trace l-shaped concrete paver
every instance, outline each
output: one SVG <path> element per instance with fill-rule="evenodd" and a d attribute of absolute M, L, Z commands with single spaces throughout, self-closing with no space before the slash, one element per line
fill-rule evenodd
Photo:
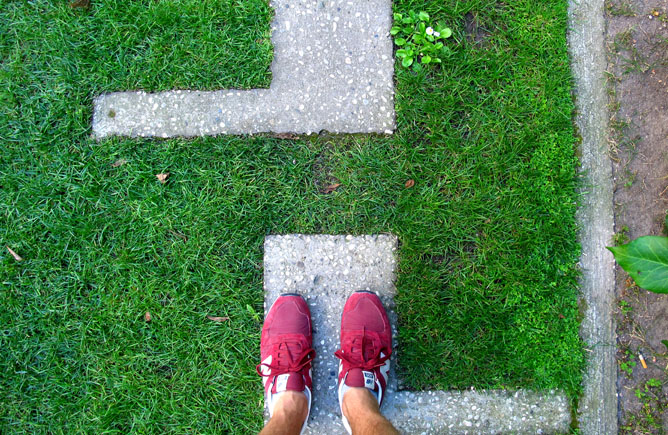
<path fill-rule="evenodd" d="M 99 96 L 94 103 L 93 132 L 97 139 L 113 135 L 163 137 L 232 134 L 250 134 L 264 132 L 309 134 L 324 131 L 340 133 L 392 133 L 395 127 L 392 42 L 389 32 L 392 20 L 391 0 L 271 0 L 275 15 L 272 25 L 272 42 L 274 46 L 274 59 L 271 66 L 273 78 L 269 89 L 205 91 L 179 90 L 151 94 L 143 92 L 119 92 Z"/>
<path fill-rule="evenodd" d="M 563 394 L 552 392 L 542 394 L 528 391 L 509 392 L 505 391 L 397 391 L 397 380 L 395 374 L 397 348 L 396 334 L 397 316 L 394 308 L 397 237 L 389 235 L 342 236 L 344 235 L 295 235 L 269 236 L 265 239 L 264 270 L 265 312 L 282 292 L 296 292 L 304 296 L 311 310 L 314 333 L 314 345 L 317 355 L 314 365 L 314 390 L 309 432 L 313 434 L 334 434 L 345 433 L 341 421 L 336 389 L 339 362 L 333 355 L 338 346 L 340 316 L 347 296 L 357 289 L 377 292 L 387 309 L 395 337 L 388 392 L 382 411 L 401 432 L 411 434 L 434 433 L 561 433 L 568 432 L 571 418 L 568 399 Z"/>

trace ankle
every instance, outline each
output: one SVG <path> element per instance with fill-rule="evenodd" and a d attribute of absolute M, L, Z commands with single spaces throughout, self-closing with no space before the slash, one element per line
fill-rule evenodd
<path fill-rule="evenodd" d="M 295 391 L 286 391 L 281 393 L 274 407 L 273 415 L 278 418 L 284 418 L 292 421 L 296 420 L 303 423 L 307 417 L 308 411 L 308 401 L 306 396 L 303 392 Z"/>
<path fill-rule="evenodd" d="M 361 387 L 352 387 L 347 390 L 344 395 L 342 401 L 342 411 L 345 417 L 350 421 L 365 415 L 374 414 L 380 414 L 379 407 L 376 397 L 367 388 Z"/>

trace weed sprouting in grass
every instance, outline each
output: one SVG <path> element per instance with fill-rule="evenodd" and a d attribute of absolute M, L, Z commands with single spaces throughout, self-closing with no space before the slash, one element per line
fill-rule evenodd
<path fill-rule="evenodd" d="M 637 174 L 636 172 L 633 172 L 625 168 L 624 173 L 624 187 L 628 189 L 632 186 L 634 181 Z"/>
<path fill-rule="evenodd" d="M 394 39 L 394 44 L 400 48 L 396 51 L 397 58 L 401 60 L 401 67 L 408 68 L 412 66 L 414 70 L 419 71 L 425 66 L 431 64 L 442 64 L 442 58 L 449 56 L 450 49 L 444 45 L 445 41 L 452 36 L 452 30 L 447 27 L 431 23 L 429 14 L 423 11 L 417 13 L 413 10 L 403 13 L 393 13 L 394 22 L 390 32 Z"/>
<path fill-rule="evenodd" d="M 636 14 L 632 7 L 630 3 L 626 1 L 612 0 L 606 0 L 605 4 L 605 8 L 608 14 L 612 16 L 616 16 L 635 17 Z"/>
<path fill-rule="evenodd" d="M 633 370 L 638 364 L 634 361 L 635 356 L 631 351 L 627 349 L 624 354 L 625 356 L 624 360 L 620 362 L 620 367 L 621 371 L 625 373 L 629 378 L 632 374 Z"/>
<path fill-rule="evenodd" d="M 620 55 L 621 63 L 623 66 L 623 74 L 634 73 L 644 73 L 650 70 L 653 66 L 648 57 L 643 54 L 638 50 L 634 37 L 634 28 L 630 28 L 616 34 L 613 41 L 614 52 Z"/>
<path fill-rule="evenodd" d="M 663 428 L 662 415 L 668 408 L 668 400 L 661 390 L 662 383 L 659 379 L 651 378 L 634 390 L 634 394 L 639 400 L 641 404 L 640 410 L 636 413 L 631 415 L 625 425 L 621 426 L 621 433 L 658 433 L 662 433 L 661 429 Z"/>
<path fill-rule="evenodd" d="M 618 304 L 623 315 L 628 315 L 633 309 L 631 305 L 626 301 L 624 300 L 620 300 Z"/>
<path fill-rule="evenodd" d="M 622 51 L 629 50 L 633 47 L 633 35 L 634 29 L 630 28 L 620 32 L 615 35 L 613 40 L 614 48 L 615 52 L 618 53 Z"/>

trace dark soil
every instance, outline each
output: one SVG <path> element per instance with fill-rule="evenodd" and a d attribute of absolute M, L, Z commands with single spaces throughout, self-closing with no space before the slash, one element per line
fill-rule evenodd
<path fill-rule="evenodd" d="M 616 239 L 613 243 L 620 244 L 643 235 L 665 235 L 665 219 L 668 208 L 668 0 L 609 0 L 606 5 L 611 127 L 611 156 L 614 162 Z M 668 295 L 660 295 L 638 288 L 624 271 L 618 267 L 616 284 L 619 301 L 617 316 L 620 416 L 620 433 L 666 433 L 668 429 L 668 350 L 662 340 L 668 340 Z M 645 358 L 647 369 L 642 366 L 639 354 Z"/>

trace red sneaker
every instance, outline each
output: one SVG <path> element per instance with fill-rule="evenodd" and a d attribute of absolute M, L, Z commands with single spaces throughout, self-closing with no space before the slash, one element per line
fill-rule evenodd
<path fill-rule="evenodd" d="M 373 393 L 381 406 L 387 384 L 390 365 L 390 357 L 392 349 L 392 333 L 388 317 L 380 299 L 376 294 L 366 291 L 357 291 L 348 298 L 343 310 L 341 325 L 341 348 L 334 354 L 340 359 L 338 383 L 338 393 L 340 406 L 342 406 L 343 395 L 351 387 L 365 387 Z M 341 409 L 344 425 L 350 434 L 351 430 Z"/>
<path fill-rule="evenodd" d="M 265 319 L 261 336 L 261 363 L 257 365 L 256 370 L 263 378 L 263 383 L 265 391 L 265 399 L 270 415 L 273 415 L 274 405 L 279 394 L 285 391 L 301 391 L 306 395 L 310 415 L 312 382 L 311 363 L 315 356 L 315 351 L 312 347 L 312 333 L 310 311 L 304 299 L 299 294 L 282 294 L 275 302 L 270 309 Z M 308 413 L 304 425 L 308 420 Z"/>

